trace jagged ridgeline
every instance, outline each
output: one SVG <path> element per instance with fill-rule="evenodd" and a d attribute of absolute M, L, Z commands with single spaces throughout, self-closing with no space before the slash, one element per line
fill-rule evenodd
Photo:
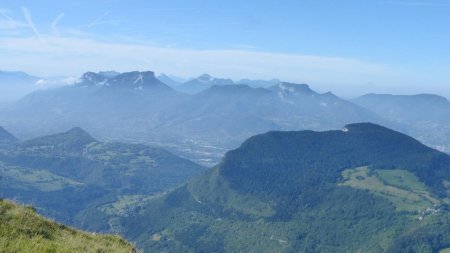
<path fill-rule="evenodd" d="M 286 132 L 270 132 L 252 137 L 243 143 L 238 149 L 228 152 L 220 164 L 178 189 L 139 208 L 134 215 L 124 218 L 121 222 L 126 237 L 134 241 L 147 252 L 431 252 L 438 252 L 450 247 L 450 223 L 449 208 L 450 182 L 450 159 L 448 155 L 427 147 L 410 137 L 374 124 L 363 123 L 348 125 L 342 130 L 321 132 L 308 131 Z"/>
<path fill-rule="evenodd" d="M 23 207 L 8 201 L 0 199 L 0 252 L 50 252 L 93 253 L 103 252 L 116 253 L 134 253 L 137 251 L 128 243 L 117 236 L 95 234 L 82 232 L 56 223 L 39 216 L 32 207 Z"/>

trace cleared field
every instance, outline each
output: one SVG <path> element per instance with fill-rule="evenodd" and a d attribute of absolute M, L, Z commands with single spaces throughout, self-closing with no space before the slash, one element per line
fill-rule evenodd
<path fill-rule="evenodd" d="M 0 164 L 0 169 L 2 180 L 6 181 L 10 181 L 17 182 L 21 187 L 30 188 L 34 188 L 46 192 L 53 191 L 57 191 L 69 186 L 78 186 L 82 184 L 73 180 L 63 177 L 54 174 L 46 170 L 38 170 L 36 169 L 32 170 L 19 167 L 15 166 L 7 166 Z"/>
<path fill-rule="evenodd" d="M 410 172 L 405 170 L 371 170 L 366 166 L 353 169 L 348 169 L 342 172 L 344 182 L 339 185 L 348 186 L 355 188 L 368 190 L 375 194 L 386 198 L 392 202 L 399 211 L 415 211 L 425 209 L 441 203 L 438 199 L 433 198 L 427 190 L 424 184 L 418 180 L 416 176 Z"/>

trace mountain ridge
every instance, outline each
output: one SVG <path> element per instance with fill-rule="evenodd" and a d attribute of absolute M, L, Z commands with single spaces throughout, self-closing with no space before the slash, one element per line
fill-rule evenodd
<path fill-rule="evenodd" d="M 106 75 L 101 73 L 87 72 L 82 75 L 80 79 L 75 85 L 81 86 L 92 87 L 92 86 L 109 87 L 124 88 L 128 87 L 136 89 L 154 89 L 171 90 L 171 88 L 156 78 L 154 72 L 150 71 L 131 71 L 133 72 L 115 73 L 112 75 Z"/>

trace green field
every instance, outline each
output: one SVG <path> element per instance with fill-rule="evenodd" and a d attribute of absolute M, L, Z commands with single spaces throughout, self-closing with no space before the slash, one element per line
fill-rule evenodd
<path fill-rule="evenodd" d="M 432 197 L 423 183 L 419 181 L 417 177 L 409 171 L 396 169 L 397 170 L 372 170 L 366 166 L 353 169 L 347 169 L 341 173 L 345 181 L 339 185 L 344 186 L 349 186 L 355 188 L 367 190 L 379 196 L 386 198 L 392 202 L 399 211 L 413 211 L 422 210 L 440 204 L 440 200 Z"/>
<path fill-rule="evenodd" d="M 83 185 L 81 183 L 77 182 L 68 178 L 62 177 L 50 172 L 47 170 L 35 169 L 31 170 L 29 169 L 16 166 L 7 166 L 0 163 L 0 170 L 3 181 L 15 182 L 17 187 L 26 188 L 26 189 L 31 188 L 37 189 L 44 192 L 55 191 L 61 190 L 66 187 Z"/>

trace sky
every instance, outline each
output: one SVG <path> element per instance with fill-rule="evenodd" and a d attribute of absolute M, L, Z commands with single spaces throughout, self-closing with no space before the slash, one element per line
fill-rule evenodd
<path fill-rule="evenodd" d="M 38 76 L 77 76 L 87 71 L 115 70 L 120 72 L 136 70 L 151 70 L 157 73 L 166 73 L 186 78 L 208 73 L 214 76 L 226 78 L 279 79 L 292 82 L 307 83 L 316 90 L 325 92 L 330 90 L 337 94 L 350 97 L 370 92 L 403 94 L 432 93 L 450 97 L 450 0 L 334 0 L 256 1 L 252 0 L 202 1 L 177 0 L 171 1 L 142 0 L 41 1 L 0 0 L 0 70 L 20 70 Z"/>

